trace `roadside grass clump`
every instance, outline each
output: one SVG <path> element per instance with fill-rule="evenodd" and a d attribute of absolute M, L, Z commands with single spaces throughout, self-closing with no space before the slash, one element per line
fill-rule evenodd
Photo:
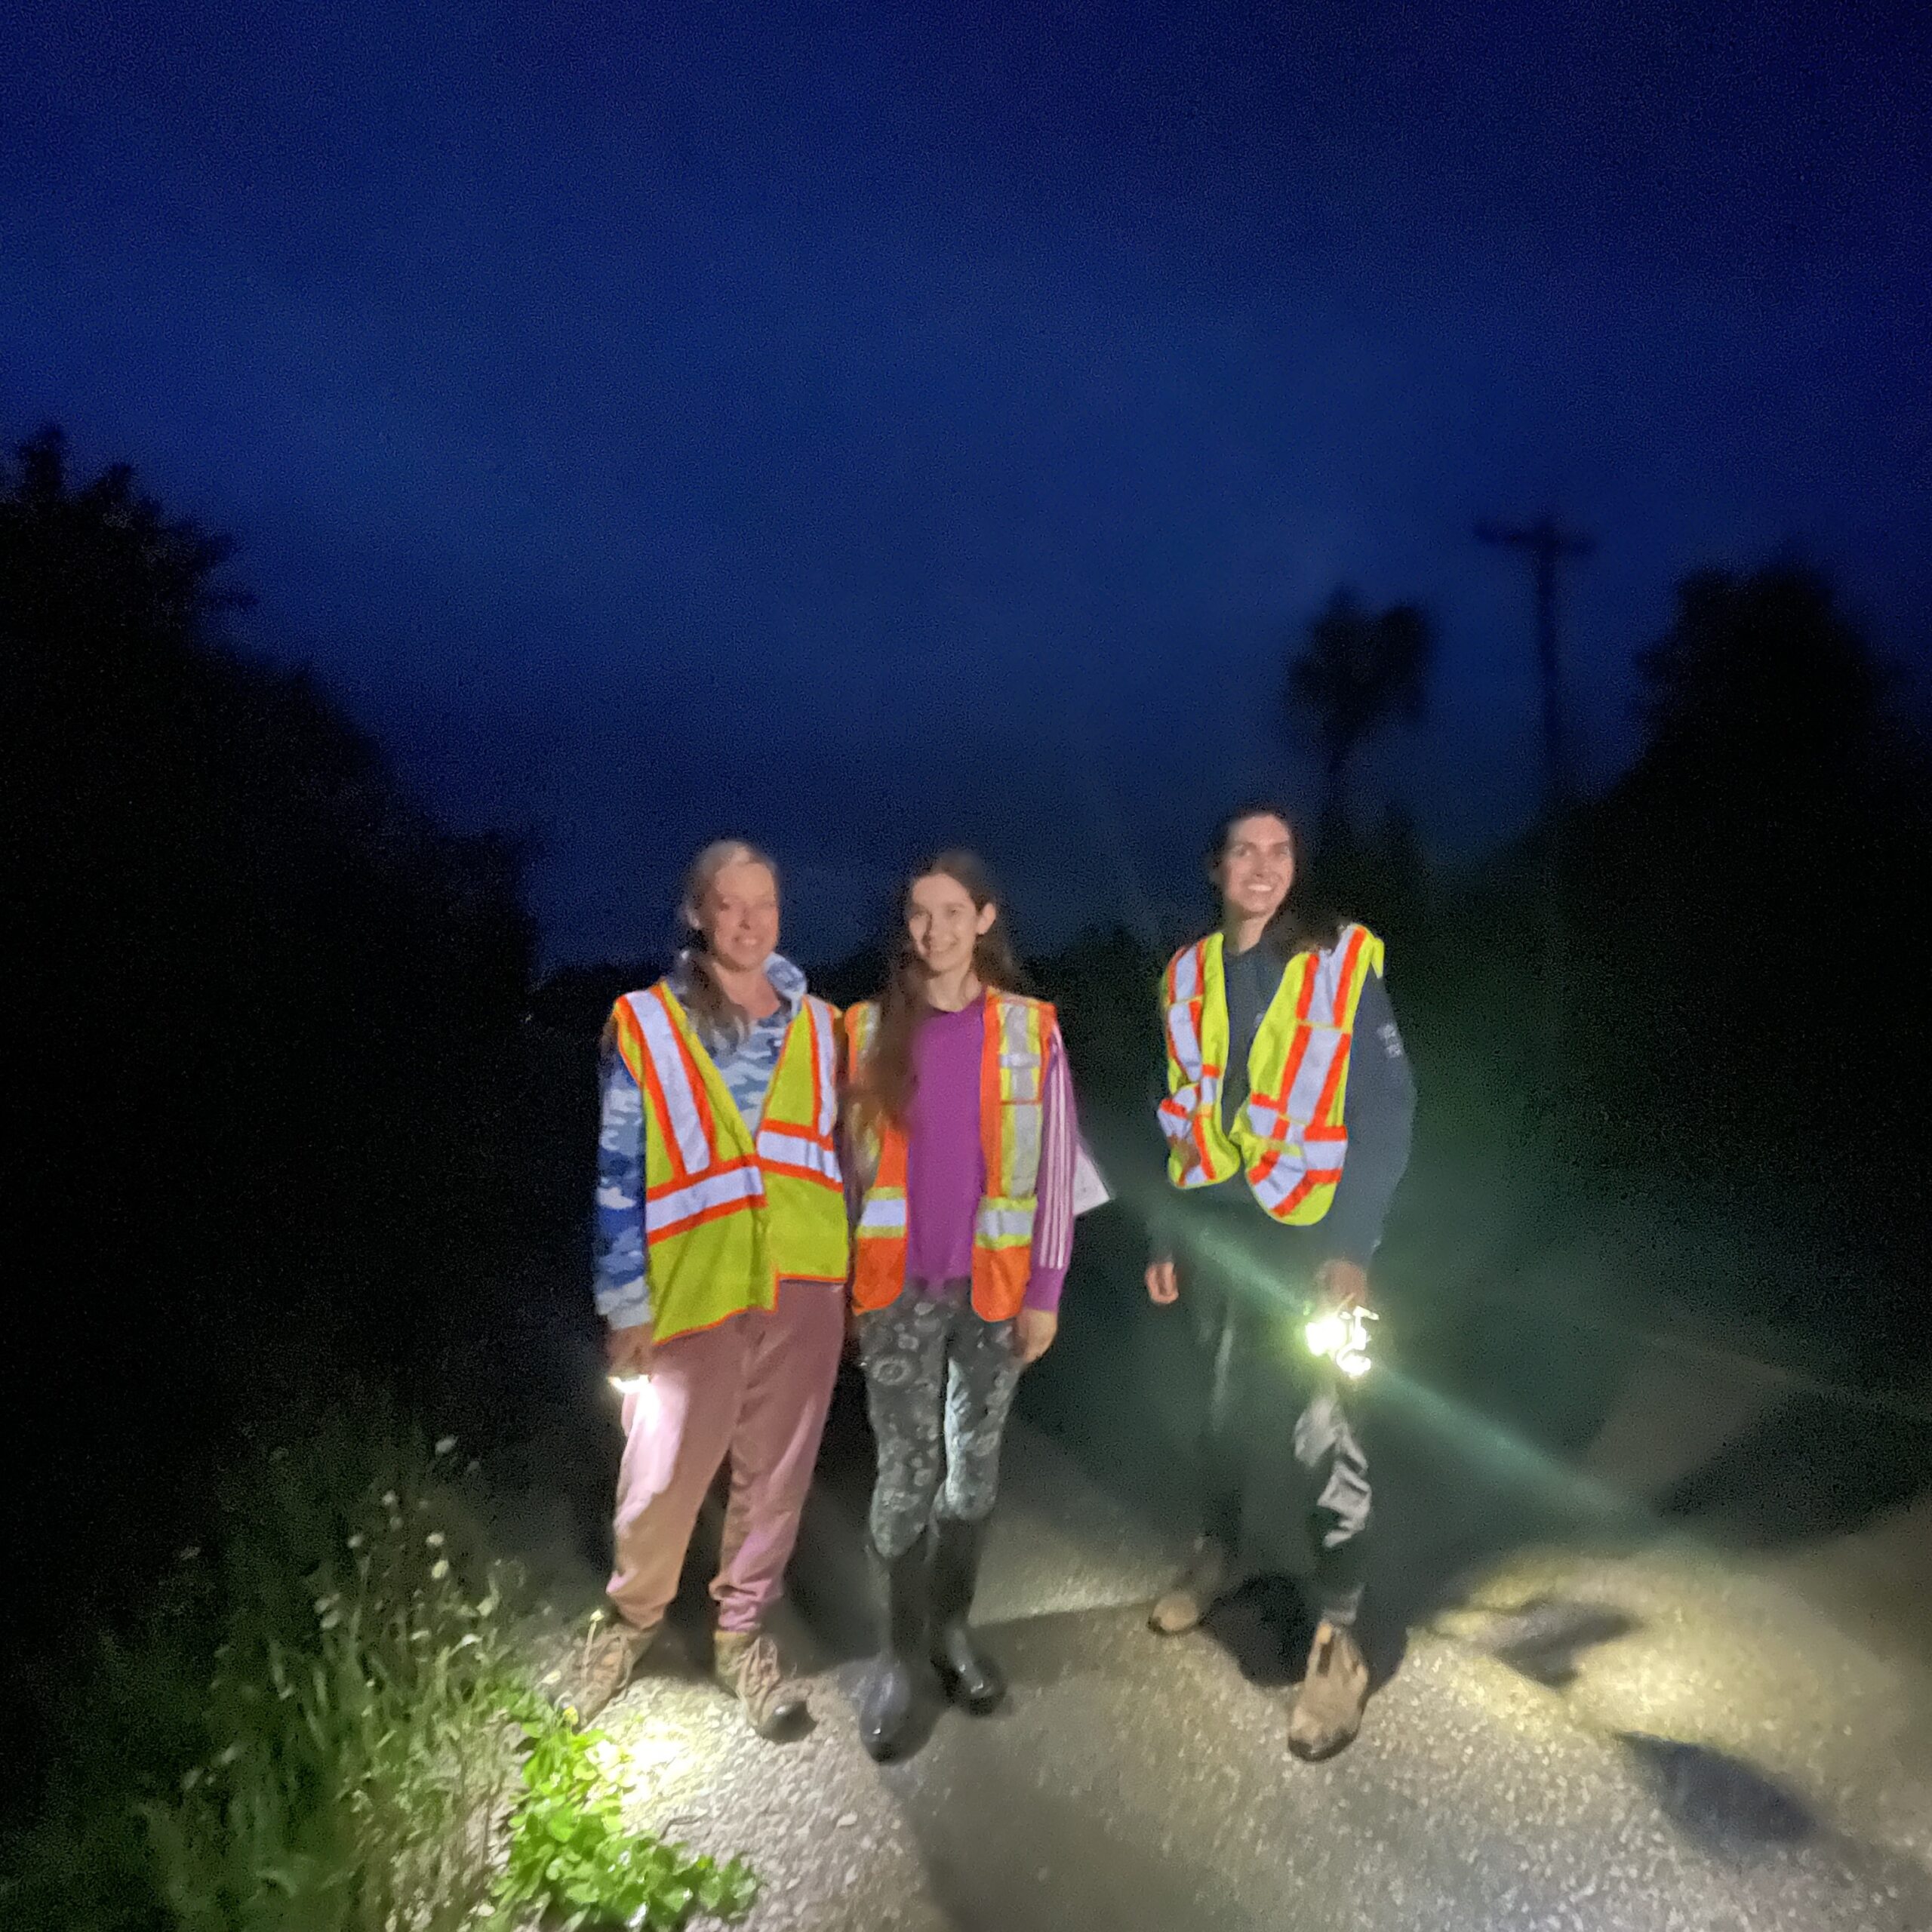
<path fill-rule="evenodd" d="M 755 1893 L 750 1873 L 622 1827 L 623 1767 L 605 1739 L 578 1732 L 534 1693 L 509 1598 L 515 1578 L 491 1561 L 451 1439 L 430 1447 L 383 1416 L 323 1422 L 294 1447 L 250 1456 L 221 1492 L 217 1533 L 183 1555 L 137 1637 L 102 1645 L 96 1666 L 67 1708 L 63 1749 L 38 1822 L 0 1850 L 0 1920 L 66 1932 L 441 1932 L 560 1922 L 678 1929 L 698 1912 L 737 1915 Z"/>

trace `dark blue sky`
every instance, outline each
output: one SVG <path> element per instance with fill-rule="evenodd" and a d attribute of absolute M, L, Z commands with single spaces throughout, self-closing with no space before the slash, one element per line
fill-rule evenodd
<path fill-rule="evenodd" d="M 912 849 L 955 834 L 980 841 L 1006 873 L 1030 938 L 1188 897 L 1201 826 L 1230 792 L 1306 785 L 1275 728 L 1282 641 L 1339 580 L 1432 605 L 1442 635 L 1432 721 L 1364 771 L 1364 794 L 1406 795 L 1439 851 L 1463 853 L 1521 823 L 1535 779 L 1526 586 L 1518 568 L 1469 540 L 1474 518 L 1558 505 L 1601 540 L 1571 602 L 1574 706 L 1594 771 L 1628 755 L 1629 654 L 1665 622 L 1675 574 L 1797 543 L 1828 564 L 1894 653 L 1922 651 L 1932 601 L 1932 9 L 1846 5 L 212 5 L 0 3 L 0 431 L 63 420 L 87 462 L 128 457 L 166 498 L 238 535 L 257 642 L 323 669 L 448 817 L 541 832 L 537 900 L 554 953 L 635 949 L 662 934 L 674 875 L 696 841 L 727 825 L 764 836 L 790 864 L 792 936 L 806 953 L 840 950 Z"/>

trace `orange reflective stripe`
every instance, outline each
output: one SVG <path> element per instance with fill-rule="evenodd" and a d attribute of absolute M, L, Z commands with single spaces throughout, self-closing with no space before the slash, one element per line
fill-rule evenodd
<path fill-rule="evenodd" d="M 1336 1099 L 1349 1060 L 1352 1038 L 1346 1037 L 1338 1044 L 1313 1115 L 1313 1124 L 1324 1125 L 1331 1124 L 1334 1114 Z"/>
<path fill-rule="evenodd" d="M 1339 1027 L 1352 1024 L 1352 1003 L 1349 997 L 1351 983 L 1355 975 L 1366 937 L 1365 929 L 1358 924 L 1352 928 L 1340 972 L 1338 975 L 1333 1014 L 1333 1023 Z"/>
<path fill-rule="evenodd" d="M 1277 1095 L 1261 1097 L 1276 1114 L 1270 1134 L 1270 1149 L 1251 1172 L 1251 1182 L 1264 1181 L 1273 1171 L 1284 1153 L 1290 1121 L 1287 1106 L 1314 1035 L 1307 1020 L 1318 974 L 1318 957 L 1309 955 L 1297 1001 L 1297 1026 Z"/>
<path fill-rule="evenodd" d="M 623 1063 L 641 1089 L 649 1058 L 636 1015 L 628 998 L 620 998 L 614 1005 L 613 1015 L 617 1045 Z"/>
<path fill-rule="evenodd" d="M 1318 1187 L 1339 1183 L 1341 1170 L 1309 1171 L 1276 1207 L 1268 1211 L 1276 1220 L 1284 1220 Z"/>
<path fill-rule="evenodd" d="M 980 1136 L 987 1189 L 999 1189 L 1002 1186 L 1002 1049 L 1004 1040 L 1003 1017 L 997 995 L 989 992 L 986 996 L 983 1014 L 983 1036 L 980 1088 Z"/>

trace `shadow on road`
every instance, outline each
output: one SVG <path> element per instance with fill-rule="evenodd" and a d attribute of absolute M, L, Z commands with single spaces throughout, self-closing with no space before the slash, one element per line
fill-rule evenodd
<path fill-rule="evenodd" d="M 1659 1514 L 1669 1521 L 1697 1523 L 1730 1540 L 1757 1547 L 1819 1538 L 1854 1530 L 1932 1487 L 1932 1432 L 1923 1417 L 1885 1408 L 1867 1407 L 1796 1389 L 1767 1407 L 1749 1431 L 1675 1485 L 1659 1501 Z"/>

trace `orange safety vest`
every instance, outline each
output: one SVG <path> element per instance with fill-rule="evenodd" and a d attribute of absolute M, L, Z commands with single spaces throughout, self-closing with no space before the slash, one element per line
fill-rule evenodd
<path fill-rule="evenodd" d="M 844 1281 L 850 1244 L 842 1177 L 835 1142 L 839 1032 L 837 1009 L 808 995 L 788 1027 L 755 1139 L 676 995 L 664 981 L 618 1000 L 613 1014 L 617 1045 L 644 1099 L 644 1219 L 653 1329 L 657 1340 L 711 1326 L 749 1308 L 771 1309 L 779 1278 Z"/>
<path fill-rule="evenodd" d="M 1057 1017 L 1050 1004 L 990 988 L 985 995 L 979 1118 L 987 1189 L 975 1214 L 970 1296 L 974 1311 L 989 1322 L 1010 1320 L 1019 1314 L 1029 1282 L 1043 1128 L 1044 1078 L 1049 1054 L 1059 1048 Z M 852 1149 L 862 1187 L 861 1207 L 854 1235 L 853 1304 L 861 1312 L 888 1306 L 903 1291 L 907 1262 L 907 1137 L 900 1125 L 860 1127 Z M 865 1002 L 846 1014 L 849 1066 L 859 1067 L 876 1029 L 878 1003 Z"/>
<path fill-rule="evenodd" d="M 1331 1207 L 1347 1152 L 1343 1118 L 1347 1075 L 1356 1011 L 1367 974 L 1383 972 L 1383 943 L 1364 926 L 1349 924 L 1331 949 L 1300 952 L 1287 963 L 1281 984 L 1260 1024 L 1249 1057 L 1249 1095 L 1231 1124 L 1223 1126 L 1221 1100 L 1229 1041 L 1222 934 L 1217 931 L 1176 954 L 1164 977 L 1168 1097 L 1159 1107 L 1160 1124 L 1170 1143 L 1169 1179 L 1181 1189 L 1214 1185 L 1243 1172 L 1259 1204 L 1277 1221 L 1300 1226 L 1320 1220 Z"/>

